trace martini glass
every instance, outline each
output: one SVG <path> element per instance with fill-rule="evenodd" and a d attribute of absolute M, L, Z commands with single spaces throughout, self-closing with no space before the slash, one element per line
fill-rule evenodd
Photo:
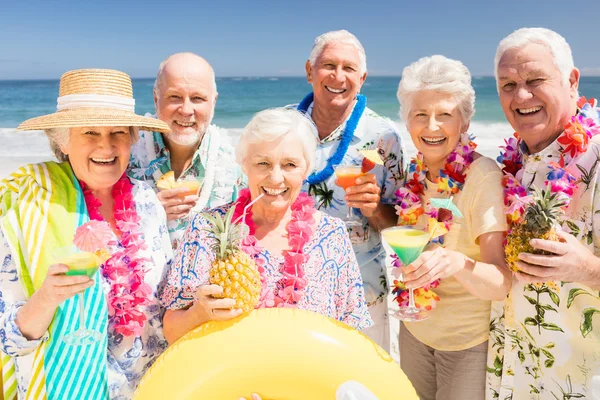
<path fill-rule="evenodd" d="M 79 251 L 75 246 L 68 246 L 54 250 L 54 255 L 57 263 L 67 265 L 69 269 L 66 273 L 67 276 L 86 275 L 92 279 L 102 262 L 95 253 Z M 73 332 L 63 336 L 62 340 L 68 345 L 79 346 L 85 346 L 100 341 L 102 335 L 97 331 L 86 329 L 85 319 L 84 296 L 85 291 L 77 293 L 79 306 L 79 328 Z"/>
<path fill-rule="evenodd" d="M 362 175 L 361 166 L 353 165 L 338 165 L 334 167 L 337 180 L 337 185 L 341 187 L 345 190 L 350 187 L 356 186 L 356 179 Z M 354 215 L 352 207 L 348 207 L 347 215 L 343 220 L 346 225 L 350 227 L 355 226 L 363 226 L 361 219 Z"/>
<path fill-rule="evenodd" d="M 386 243 L 388 244 L 403 263 L 404 265 L 408 265 L 417 259 L 422 252 L 429 241 L 430 235 L 429 233 L 415 226 L 396 226 L 382 230 L 381 234 Z M 415 306 L 413 289 L 409 287 L 409 305 L 406 307 L 402 307 L 393 315 L 403 321 L 419 321 L 429 318 L 428 312 Z M 403 280 L 403 276 L 399 279 Z"/>

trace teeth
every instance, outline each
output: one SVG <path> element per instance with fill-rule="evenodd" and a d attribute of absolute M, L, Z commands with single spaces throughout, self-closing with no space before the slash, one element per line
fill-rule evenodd
<path fill-rule="evenodd" d="M 194 122 L 183 122 L 175 121 L 177 124 L 183 127 L 190 127 L 194 125 L 196 123 Z"/>
<path fill-rule="evenodd" d="M 92 161 L 99 163 L 110 163 L 112 162 L 117 158 L 115 157 L 106 159 L 102 158 L 92 158 Z"/>
<path fill-rule="evenodd" d="M 447 139 L 445 138 L 428 138 L 422 137 L 422 140 L 426 142 L 428 144 L 438 144 L 443 142 Z"/>
<path fill-rule="evenodd" d="M 522 114 L 527 114 L 536 112 L 542 109 L 542 107 L 531 107 L 533 108 L 519 109 L 517 110 Z"/>
<path fill-rule="evenodd" d="M 345 89 L 334 89 L 330 87 L 326 86 L 327 90 L 331 92 L 336 94 L 340 94 L 346 91 Z"/>
<path fill-rule="evenodd" d="M 263 189 L 267 194 L 275 196 L 280 195 L 286 192 L 288 190 L 286 189 L 274 189 L 263 187 Z"/>

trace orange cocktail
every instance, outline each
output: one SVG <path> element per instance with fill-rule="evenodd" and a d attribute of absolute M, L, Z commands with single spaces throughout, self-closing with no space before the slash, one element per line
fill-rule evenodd
<path fill-rule="evenodd" d="M 356 186 L 356 179 L 362 175 L 361 166 L 348 165 L 346 166 L 340 166 L 336 167 L 335 171 L 337 179 L 337 185 L 345 189 L 352 186 Z"/>
<path fill-rule="evenodd" d="M 356 186 L 356 179 L 362 175 L 363 175 L 361 168 L 361 166 L 353 165 L 339 165 L 335 167 L 335 172 L 337 180 L 336 184 L 346 190 L 350 187 Z M 354 227 L 362 226 L 363 224 L 362 220 L 353 214 L 351 207 L 348 207 L 347 215 L 343 220 L 348 227 Z"/>

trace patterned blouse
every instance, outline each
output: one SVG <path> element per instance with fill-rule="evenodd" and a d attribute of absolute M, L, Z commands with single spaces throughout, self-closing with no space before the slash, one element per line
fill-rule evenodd
<path fill-rule="evenodd" d="M 493 302 L 490 329 L 486 399 L 572 399 L 579 398 L 600 399 L 600 302 L 600 292 L 577 282 L 550 282 L 531 284 L 525 284 L 514 279 L 509 297 L 503 302 Z M 596 255 L 600 254 L 600 138 L 596 136 L 590 142 L 587 151 L 579 156 L 568 170 L 579 180 L 563 222 L 563 229 L 577 238 Z M 522 185 L 543 188 L 549 168 L 548 162 L 559 162 L 563 147 L 556 141 L 537 154 L 524 154 Z"/>
<path fill-rule="evenodd" d="M 151 258 L 153 268 L 145 274 L 145 282 L 154 289 L 150 304 L 144 307 L 143 311 L 148 318 L 142 336 L 128 337 L 116 332 L 110 323 L 108 329 L 108 358 L 107 363 L 109 392 L 110 398 L 122 400 L 131 399 L 136 388 L 145 372 L 168 345 L 163 335 L 162 320 L 164 309 L 158 304 L 158 285 L 163 281 L 167 264 L 172 260 L 172 252 L 166 224 L 166 215 L 153 190 L 145 183 L 133 180 L 133 192 L 137 213 L 142 216 L 141 229 L 148 246 L 146 257 Z M 16 323 L 16 313 L 25 303 L 27 299 L 20 283 L 16 268 L 8 243 L 0 229 L 0 350 L 15 359 L 19 398 L 24 399 L 31 374 L 32 356 L 41 341 L 47 339 L 47 333 L 40 340 L 27 340 L 21 333 Z M 103 278 L 103 288 L 105 293 L 110 292 L 110 283 Z"/>
<path fill-rule="evenodd" d="M 297 308 L 313 311 L 343 322 L 357 329 L 367 328 L 373 324 L 365 301 L 362 281 L 354 253 L 344 224 L 339 219 L 321 213 L 321 219 L 312 238 L 304 247 L 304 252 L 311 257 L 304 267 L 308 286 Z M 200 213 L 192 221 L 185 235 L 177 256 L 168 273 L 166 285 L 159 299 L 167 309 L 180 309 L 192 304 L 197 288 L 201 285 L 208 284 L 210 267 L 216 256 L 210 249 L 214 242 L 214 236 L 205 229 L 209 227 L 207 220 Z M 282 278 L 283 256 L 270 254 L 265 248 L 259 255 L 265 262 L 265 270 L 269 287 L 276 288 Z M 212 210 L 224 214 L 231 205 Z"/>

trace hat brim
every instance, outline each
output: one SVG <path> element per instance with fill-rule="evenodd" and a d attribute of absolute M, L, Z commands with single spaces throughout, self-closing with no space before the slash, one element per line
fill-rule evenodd
<path fill-rule="evenodd" d="M 51 114 L 33 118 L 25 121 L 18 126 L 16 130 L 42 130 L 56 128 L 87 127 L 100 126 L 131 126 L 138 127 L 143 130 L 154 131 L 164 133 L 168 133 L 171 131 L 168 125 L 164 122 L 158 119 L 140 116 L 131 112 L 105 108 L 83 108 L 61 111 Z"/>

